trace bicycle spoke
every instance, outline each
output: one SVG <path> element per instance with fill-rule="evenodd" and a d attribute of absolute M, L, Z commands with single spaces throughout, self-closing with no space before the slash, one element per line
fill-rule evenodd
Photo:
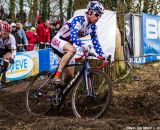
<path fill-rule="evenodd" d="M 83 78 L 81 76 L 81 78 L 77 84 L 73 93 L 72 100 L 72 106 L 74 113 L 77 117 L 90 117 L 99 118 L 105 111 L 109 104 L 111 100 L 111 96 L 112 92 L 111 85 L 110 81 L 109 81 L 104 73 L 95 70 L 90 72 L 88 77 L 89 81 L 88 83 L 89 89 L 89 95 L 86 95 L 86 90 Z"/>
<path fill-rule="evenodd" d="M 51 108 L 52 104 L 51 102 L 51 98 L 53 94 L 52 90 L 54 89 L 52 88 L 50 83 L 52 82 L 49 82 L 51 78 L 52 73 L 48 72 L 43 72 L 39 74 L 33 79 L 33 80 L 30 84 L 27 91 L 27 104 L 26 104 L 28 112 L 32 113 L 30 114 L 39 115 L 45 115 L 50 108 Z"/>

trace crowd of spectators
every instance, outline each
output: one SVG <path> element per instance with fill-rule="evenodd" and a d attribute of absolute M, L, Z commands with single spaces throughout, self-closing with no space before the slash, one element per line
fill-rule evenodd
<path fill-rule="evenodd" d="M 60 27 L 60 20 L 59 20 L 52 22 L 48 20 L 43 21 L 42 22 L 41 17 L 40 15 L 37 19 L 37 26 L 26 27 L 28 28 L 25 31 L 23 28 L 24 26 L 19 22 L 15 23 L 11 23 L 10 25 L 11 33 L 15 37 L 17 48 L 17 52 L 31 51 L 33 50 L 50 48 L 50 44 L 51 40 L 56 34 L 58 31 Z"/>

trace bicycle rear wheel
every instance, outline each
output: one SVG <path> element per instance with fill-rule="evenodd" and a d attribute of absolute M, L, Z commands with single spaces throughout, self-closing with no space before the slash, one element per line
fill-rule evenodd
<path fill-rule="evenodd" d="M 107 75 L 103 72 L 98 70 L 90 70 L 88 76 L 88 83 L 90 91 L 92 94 L 87 95 L 86 93 L 85 82 L 84 78 L 81 75 L 81 77 L 75 86 L 72 96 L 72 108 L 75 115 L 79 118 L 83 117 L 96 118 L 100 118 L 105 112 L 109 105 L 111 101 L 112 95 L 112 85 L 110 80 Z"/>
<path fill-rule="evenodd" d="M 48 71 L 43 71 L 45 72 L 41 72 L 35 76 L 29 85 L 26 94 L 26 107 L 28 112 L 33 115 L 45 115 L 51 108 L 52 107 L 51 98 L 53 94 L 53 87 L 51 85 L 51 80 L 54 74 Z"/>

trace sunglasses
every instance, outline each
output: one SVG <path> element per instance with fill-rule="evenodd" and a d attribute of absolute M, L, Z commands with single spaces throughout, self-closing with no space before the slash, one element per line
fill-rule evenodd
<path fill-rule="evenodd" d="M 96 13 L 95 14 L 96 17 L 101 17 L 103 15 Z"/>

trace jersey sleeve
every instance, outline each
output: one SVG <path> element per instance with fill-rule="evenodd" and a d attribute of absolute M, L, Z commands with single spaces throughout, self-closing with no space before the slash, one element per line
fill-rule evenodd
<path fill-rule="evenodd" d="M 78 46 L 82 46 L 84 44 L 82 42 L 78 37 L 79 30 L 82 28 L 83 18 L 81 17 L 75 17 L 71 23 L 71 29 L 70 27 L 71 31 L 70 29 L 71 35 L 71 41 L 74 43 Z"/>
<path fill-rule="evenodd" d="M 16 42 L 15 38 L 12 34 L 8 37 L 10 37 L 10 41 L 12 54 L 12 58 L 14 59 L 16 55 Z"/>
<path fill-rule="evenodd" d="M 93 45 L 94 48 L 97 54 L 101 56 L 104 55 L 103 50 L 102 52 L 102 48 L 98 40 L 97 35 L 96 29 L 97 29 L 96 25 L 92 25 L 91 28 L 92 30 L 91 34 L 90 34 Z"/>
<path fill-rule="evenodd" d="M 8 47 L 9 45 L 11 50 L 16 50 L 16 42 L 15 37 L 11 34 L 10 33 L 9 38 Z"/>

